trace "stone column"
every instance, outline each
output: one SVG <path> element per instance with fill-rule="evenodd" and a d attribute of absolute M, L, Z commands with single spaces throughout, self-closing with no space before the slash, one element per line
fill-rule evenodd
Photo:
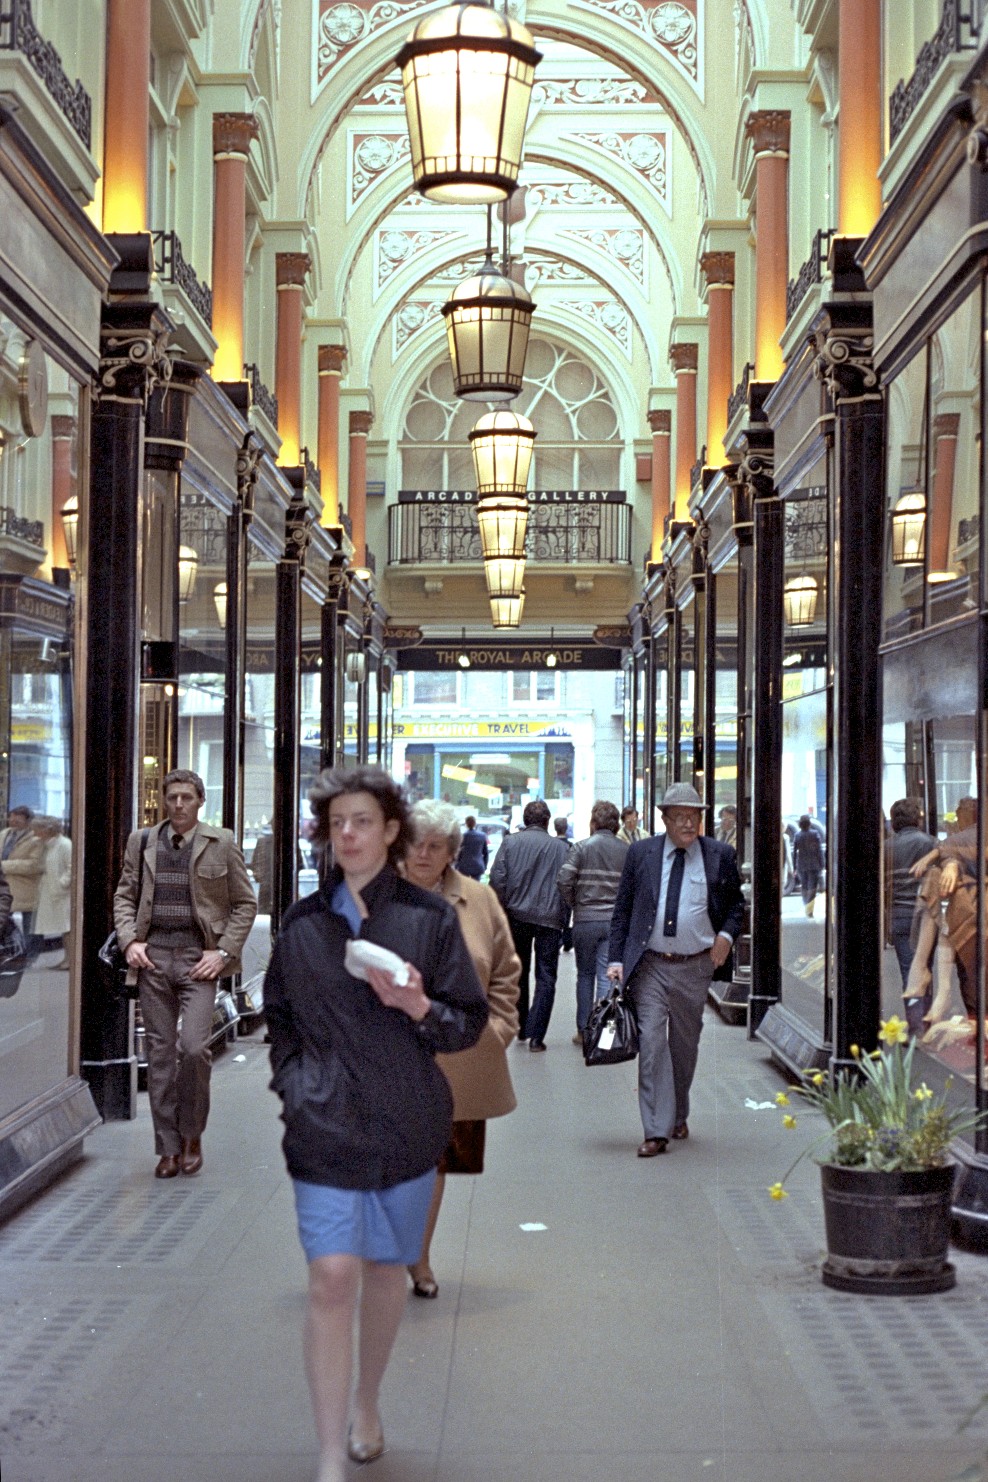
<path fill-rule="evenodd" d="M 233 831 L 239 840 L 243 835 L 245 750 L 246 746 L 245 682 L 247 633 L 247 557 L 248 533 L 253 517 L 259 466 L 264 450 L 253 431 L 245 435 L 236 459 L 237 500 L 229 516 L 226 567 L 227 601 L 223 771 L 223 825 Z"/>
<path fill-rule="evenodd" d="M 786 296 L 789 263 L 788 220 L 788 171 L 790 128 L 790 114 L 786 111 L 766 110 L 751 113 L 746 124 L 746 136 L 753 140 L 756 175 L 755 228 L 756 286 L 755 381 L 774 382 L 782 375 L 783 363 L 780 341 L 786 325 Z"/>
<path fill-rule="evenodd" d="M 240 381 L 244 375 L 244 297 L 246 230 L 246 169 L 251 141 L 259 136 L 259 127 L 253 115 L 245 113 L 215 113 L 213 117 L 214 197 L 212 273 L 213 309 L 213 333 L 218 343 L 213 369 L 214 380 L 231 382 Z"/>
<path fill-rule="evenodd" d="M 673 516 L 676 521 L 689 521 L 688 503 L 691 490 L 690 483 L 691 471 L 697 455 L 696 385 L 698 362 L 698 344 L 686 342 L 670 346 L 670 361 L 676 377 L 676 456 Z"/>
<path fill-rule="evenodd" d="M 839 102 L 838 131 L 838 233 L 862 238 L 868 234 L 877 221 L 882 209 L 881 188 L 878 173 L 883 158 L 881 0 L 839 0 L 838 88 Z"/>
<path fill-rule="evenodd" d="M 339 456 L 340 384 L 346 357 L 346 350 L 341 344 L 320 345 L 318 355 L 319 397 L 318 408 L 318 448 L 317 461 L 321 476 L 321 490 L 323 505 L 321 523 L 323 527 L 338 527 L 340 522 L 339 487 Z"/>
<path fill-rule="evenodd" d="M 660 559 L 664 534 L 665 520 L 671 509 L 671 411 L 662 409 L 654 409 L 648 413 L 648 422 L 652 432 L 651 497 L 651 561 L 656 562 Z"/>
<path fill-rule="evenodd" d="M 286 512 L 284 555 L 276 567 L 275 677 L 273 762 L 275 780 L 272 817 L 273 853 L 271 932 L 275 938 L 283 915 L 295 897 L 297 879 L 300 703 L 301 655 L 301 579 L 309 537 L 310 513 L 306 505 L 304 469 L 296 467 L 287 474 L 294 494 Z"/>
<path fill-rule="evenodd" d="M 928 523 L 928 571 L 931 581 L 936 575 L 953 573 L 950 554 L 951 543 L 953 500 L 957 446 L 960 418 L 958 413 L 939 413 L 934 416 L 932 434 L 934 456 L 931 507 Z"/>
<path fill-rule="evenodd" d="M 53 571 L 69 571 L 69 563 L 61 514 L 68 499 L 78 494 L 76 483 L 75 453 L 77 434 L 77 420 L 69 415 L 53 415 L 51 419 L 52 439 L 52 499 L 49 544 Z"/>
<path fill-rule="evenodd" d="M 722 464 L 728 419 L 727 405 L 734 388 L 733 311 L 733 293 L 735 277 L 735 258 L 733 252 L 708 252 L 701 257 L 700 266 L 706 278 L 708 297 L 708 363 L 706 461 L 713 467 Z"/>
<path fill-rule="evenodd" d="M 136 234 L 147 230 L 148 147 L 151 37 L 150 32 L 151 0 L 108 0 L 102 213 L 104 234 Z"/>
<path fill-rule="evenodd" d="M 278 403 L 278 430 L 282 440 L 278 462 L 284 466 L 299 466 L 301 452 L 301 348 L 303 321 L 303 295 L 306 276 L 312 261 L 307 253 L 276 253 L 277 321 L 276 375 L 276 395 Z"/>
<path fill-rule="evenodd" d="M 367 438 L 373 422 L 373 414 L 368 410 L 356 410 L 349 413 L 348 512 L 352 526 L 352 541 L 354 548 L 354 563 L 358 568 L 365 565 L 367 556 L 366 531 Z"/>

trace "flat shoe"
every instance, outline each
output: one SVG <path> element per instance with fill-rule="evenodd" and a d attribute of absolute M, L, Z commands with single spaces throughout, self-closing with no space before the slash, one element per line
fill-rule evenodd
<path fill-rule="evenodd" d="M 352 1439 L 352 1435 L 348 1433 L 347 1450 L 349 1458 L 358 1465 L 368 1464 L 378 1459 L 385 1452 L 385 1443 L 383 1433 L 377 1441 L 366 1443 L 356 1442 Z"/>
<path fill-rule="evenodd" d="M 174 1178 L 179 1174 L 179 1155 L 162 1155 L 154 1170 L 155 1178 L 163 1179 Z"/>
<path fill-rule="evenodd" d="M 572 1044 L 582 1046 L 583 1042 L 583 1035 L 578 1030 L 572 1037 Z"/>
<path fill-rule="evenodd" d="M 664 1138 L 646 1138 L 637 1149 L 637 1156 L 641 1158 L 650 1158 L 665 1153 L 668 1139 Z"/>
<path fill-rule="evenodd" d="M 530 1041 L 529 1044 L 529 1051 L 533 1053 L 541 1053 L 546 1051 L 546 1045 L 540 1042 Z"/>
<path fill-rule="evenodd" d="M 193 1176 L 199 1173 L 203 1166 L 203 1158 L 200 1138 L 183 1140 L 182 1153 L 180 1159 L 180 1167 L 182 1175 Z"/>
<path fill-rule="evenodd" d="M 689 1130 L 686 1121 L 676 1125 L 673 1130 L 671 1135 L 674 1140 L 686 1140 L 689 1136 Z"/>

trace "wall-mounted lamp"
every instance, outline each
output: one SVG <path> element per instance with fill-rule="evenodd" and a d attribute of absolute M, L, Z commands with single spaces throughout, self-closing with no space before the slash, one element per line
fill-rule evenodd
<path fill-rule="evenodd" d="M 67 499 L 62 507 L 61 516 L 67 558 L 70 569 L 74 570 L 76 566 L 79 516 L 79 508 L 77 496 L 73 494 Z"/>
<path fill-rule="evenodd" d="M 344 669 L 345 677 L 348 682 L 358 685 L 364 681 L 366 674 L 366 658 L 363 652 L 352 651 L 346 654 Z"/>
<path fill-rule="evenodd" d="M 805 572 L 797 576 L 789 579 L 785 584 L 783 596 L 785 619 L 788 626 L 795 628 L 812 626 L 815 618 L 819 593 L 819 586 L 815 577 Z"/>
<path fill-rule="evenodd" d="M 926 501 L 925 490 L 921 488 L 911 488 L 902 491 L 892 510 L 890 519 L 893 564 L 901 566 L 922 565 L 925 559 Z"/>
<path fill-rule="evenodd" d="M 183 545 L 179 547 L 178 562 L 178 577 L 179 599 L 180 603 L 187 603 L 193 595 L 199 561 L 198 553 L 191 547 Z"/>
<path fill-rule="evenodd" d="M 228 599 L 228 585 L 226 581 L 220 581 L 214 588 L 214 602 L 220 627 L 225 629 L 227 621 Z"/>
<path fill-rule="evenodd" d="M 553 669 L 558 666 L 559 658 L 554 646 L 552 646 L 546 656 L 545 663 L 547 668 Z M 550 629 L 550 644 L 554 645 L 554 628 Z"/>
<path fill-rule="evenodd" d="M 457 663 L 461 669 L 466 670 L 471 667 L 471 658 L 465 647 L 465 627 L 461 629 L 461 642 L 464 646 L 459 653 L 457 659 Z"/>

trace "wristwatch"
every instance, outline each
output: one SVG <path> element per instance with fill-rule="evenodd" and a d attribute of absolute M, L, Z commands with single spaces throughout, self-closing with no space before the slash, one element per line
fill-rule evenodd
<path fill-rule="evenodd" d="M 229 961 L 232 955 L 226 950 L 222 948 L 218 948 L 216 949 L 225 961 Z"/>

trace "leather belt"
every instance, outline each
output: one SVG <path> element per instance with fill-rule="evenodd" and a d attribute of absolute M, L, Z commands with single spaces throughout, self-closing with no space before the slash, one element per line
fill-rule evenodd
<path fill-rule="evenodd" d="M 680 963 L 686 963 L 695 960 L 700 957 L 709 955 L 709 949 L 704 949 L 692 954 L 682 954 L 658 952 L 651 949 L 647 949 L 650 954 L 665 962 Z"/>

